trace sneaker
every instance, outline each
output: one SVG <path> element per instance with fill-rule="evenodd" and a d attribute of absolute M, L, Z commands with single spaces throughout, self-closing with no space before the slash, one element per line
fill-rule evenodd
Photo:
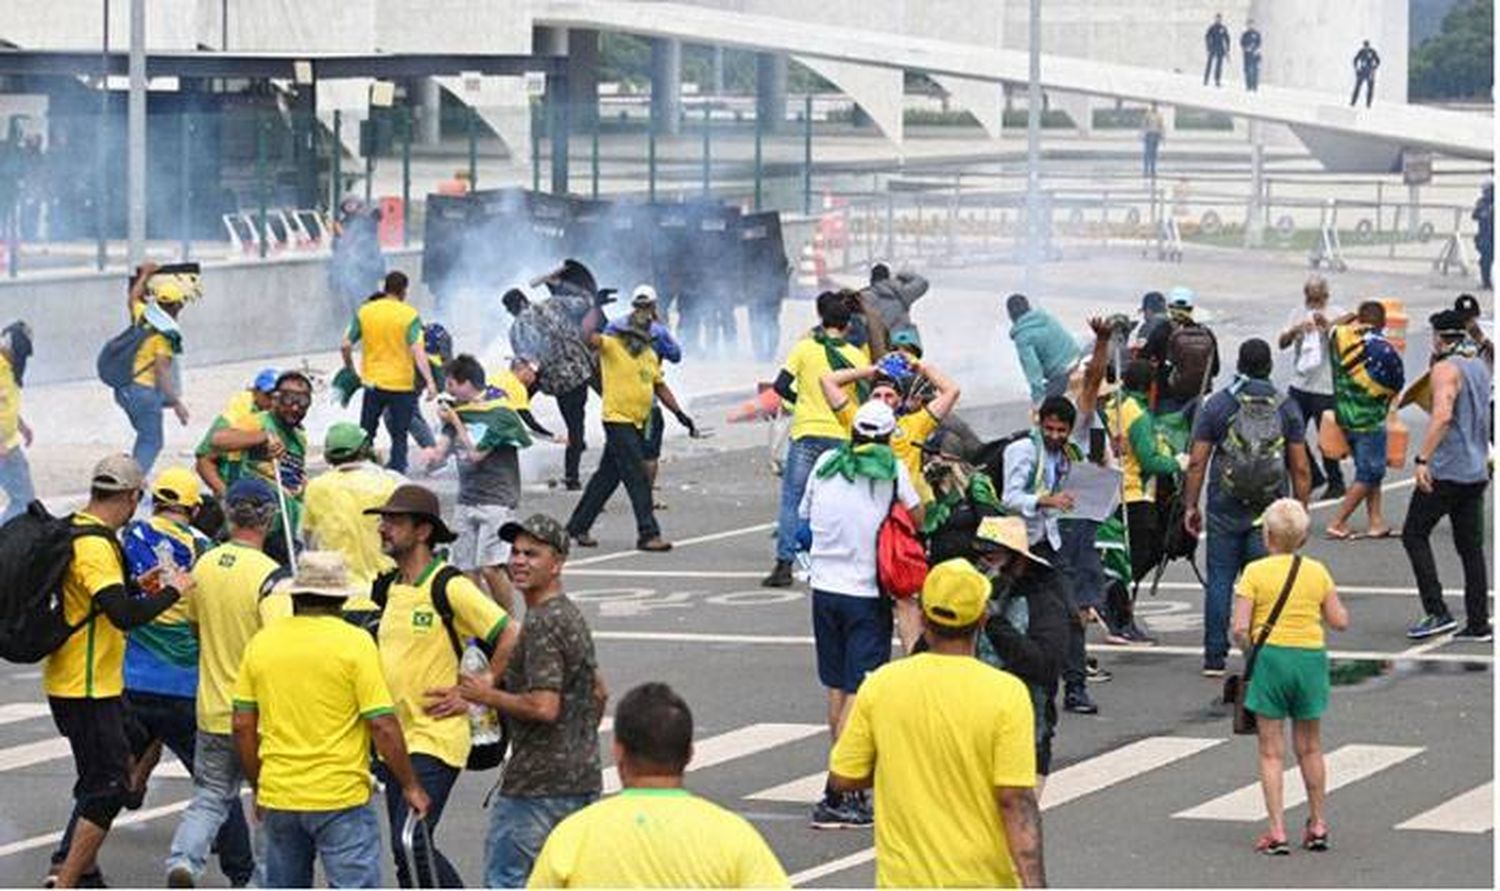
<path fill-rule="evenodd" d="M 77 887 L 87 889 L 101 889 L 110 887 L 105 880 L 102 871 L 97 868 L 81 875 Z"/>
<path fill-rule="evenodd" d="M 1409 628 L 1406 635 L 1408 639 L 1418 640 L 1431 637 L 1452 631 L 1457 628 L 1457 622 L 1450 616 L 1439 616 L 1427 615 Z"/>
<path fill-rule="evenodd" d="M 873 800 L 869 790 L 861 790 L 850 795 L 850 805 L 849 809 L 852 820 L 846 824 L 846 828 L 868 828 L 873 826 L 874 819 L 873 810 Z"/>
<path fill-rule="evenodd" d="M 761 582 L 761 587 L 774 588 L 780 588 L 791 587 L 793 583 L 793 566 L 791 561 L 777 560 L 773 569 Z"/>
<path fill-rule="evenodd" d="M 1071 713 L 1085 715 L 1093 715 L 1098 713 L 1098 707 L 1084 688 L 1077 688 L 1066 692 L 1064 702 L 1064 710 Z"/>
<path fill-rule="evenodd" d="M 575 479 L 564 481 L 564 487 L 566 491 L 579 491 L 582 489 L 582 485 L 580 481 Z"/>
<path fill-rule="evenodd" d="M 1487 643 L 1493 640 L 1492 626 L 1488 625 L 1482 628 L 1466 627 L 1453 635 L 1452 642 L 1470 642 Z"/>
<path fill-rule="evenodd" d="M 1085 674 L 1087 679 L 1093 683 L 1103 683 L 1112 680 L 1112 672 L 1100 666 L 1097 659 L 1093 657 L 1087 657 L 1085 665 Z"/>
<path fill-rule="evenodd" d="M 817 803 L 813 810 L 810 824 L 813 829 L 842 829 L 858 825 L 859 815 L 855 811 L 855 798 L 851 795 L 826 794 L 823 800 Z"/>
<path fill-rule="evenodd" d="M 644 539 L 637 542 L 637 549 L 644 552 L 661 553 L 672 550 L 672 544 L 658 535 L 649 539 Z"/>
<path fill-rule="evenodd" d="M 1131 621 L 1124 630 L 1126 636 L 1132 645 L 1139 646 L 1154 646 L 1157 642 L 1155 638 L 1147 634 L 1136 622 Z"/>
<path fill-rule="evenodd" d="M 166 876 L 166 888 L 194 888 L 196 884 L 192 871 L 186 864 L 177 864 L 168 869 Z"/>
<path fill-rule="evenodd" d="M 584 548 L 594 548 L 598 546 L 598 541 L 592 537 L 585 533 L 572 533 L 571 536 L 573 542 L 576 546 Z"/>
<path fill-rule="evenodd" d="M 1208 678 L 1223 678 L 1226 674 L 1226 664 L 1224 659 L 1206 659 L 1201 672 L 1202 676 Z"/>

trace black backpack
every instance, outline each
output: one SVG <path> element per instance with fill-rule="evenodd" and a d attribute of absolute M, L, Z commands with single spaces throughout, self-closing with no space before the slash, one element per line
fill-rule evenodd
<path fill-rule="evenodd" d="M 96 536 L 108 539 L 114 546 L 123 568 L 123 553 L 111 530 L 92 524 L 75 526 L 72 515 L 53 517 L 40 501 L 32 501 L 26 510 L 0 527 L 0 657 L 11 662 L 29 664 L 39 662 L 59 647 L 74 633 L 95 617 L 93 608 L 77 625 L 66 622 L 63 600 L 63 585 L 73 558 L 73 542 L 80 537 Z"/>
<path fill-rule="evenodd" d="M 1212 376 L 1212 368 L 1217 347 L 1215 337 L 1207 327 L 1196 323 L 1175 325 L 1168 337 L 1166 356 L 1171 368 L 1166 383 L 1167 394 L 1175 400 L 1186 402 L 1206 391 Z"/>
<path fill-rule="evenodd" d="M 1029 428 L 1020 430 L 983 445 L 974 457 L 973 463 L 975 467 L 989 476 L 995 490 L 1003 499 L 1005 484 L 1004 451 L 1014 442 L 1031 437 L 1032 432 Z"/>
<path fill-rule="evenodd" d="M 455 613 L 446 591 L 452 580 L 464 576 L 461 571 L 451 565 L 445 564 L 436 571 L 431 583 L 431 598 L 457 660 L 461 661 L 465 647 L 455 628 Z M 389 591 L 399 578 L 399 570 L 392 570 L 378 575 L 372 584 L 371 599 L 377 607 L 374 611 L 345 614 L 351 621 L 362 627 L 378 640 L 379 624 L 389 597 Z M 501 733 L 500 741 L 490 745 L 472 746 L 465 768 L 472 771 L 493 769 L 502 762 L 508 745 L 508 724 L 503 720 L 499 722 Z M 479 640 L 477 645 L 489 656 L 493 652 L 486 642 Z"/>
<path fill-rule="evenodd" d="M 1268 507 L 1280 494 L 1286 478 L 1285 460 L 1286 446 L 1277 396 L 1254 396 L 1241 393 L 1235 397 L 1239 405 L 1215 457 L 1224 491 L 1254 511 Z"/>
<path fill-rule="evenodd" d="M 106 342 L 101 348 L 96 359 L 96 371 L 100 380 L 112 389 L 119 390 L 130 385 L 139 371 L 134 364 L 140 347 L 152 332 L 144 323 L 133 323 Z"/>

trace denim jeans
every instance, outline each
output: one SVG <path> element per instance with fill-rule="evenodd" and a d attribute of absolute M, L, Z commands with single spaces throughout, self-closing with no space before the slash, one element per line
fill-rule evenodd
<path fill-rule="evenodd" d="M 1260 528 L 1253 527 L 1242 531 L 1231 532 L 1208 530 L 1207 540 L 1204 645 L 1206 667 L 1222 667 L 1227 657 L 1229 648 L 1228 627 L 1230 621 L 1234 584 L 1242 569 L 1249 563 L 1267 555 Z"/>
<path fill-rule="evenodd" d="M 777 560 L 791 562 L 796 556 L 796 537 L 799 524 L 798 510 L 814 465 L 824 452 L 842 445 L 844 440 L 830 437 L 807 436 L 788 442 L 786 458 L 782 472 L 782 488 L 777 523 Z"/>
<path fill-rule="evenodd" d="M 391 444 L 391 449 L 387 466 L 391 469 L 404 474 L 408 463 L 408 437 L 413 416 L 417 409 L 417 391 L 389 391 L 367 386 L 362 397 L 360 426 L 372 441 L 382 416 Z"/>
<path fill-rule="evenodd" d="M 147 476 L 164 445 L 163 416 L 164 403 L 162 393 L 156 388 L 133 383 L 128 386 L 114 391 L 115 400 L 125 413 L 137 435 L 132 450 L 132 455 Z"/>
<path fill-rule="evenodd" d="M 18 445 L 0 456 L 0 491 L 4 491 L 8 499 L 3 511 L 0 511 L 0 524 L 23 512 L 28 504 L 36 498 L 31 479 L 28 462 L 22 447 Z"/>
<path fill-rule="evenodd" d="M 1056 554 L 1055 564 L 1063 578 L 1069 609 L 1069 640 L 1062 671 L 1065 688 L 1068 692 L 1086 687 L 1086 630 L 1079 616 L 1079 610 L 1089 607 L 1103 609 L 1105 581 L 1101 559 L 1096 546 L 1098 523 L 1085 520 L 1060 520 L 1059 525 L 1061 549 Z"/>
<path fill-rule="evenodd" d="M 166 864 L 167 872 L 178 866 L 187 866 L 195 880 L 202 875 L 213 840 L 231 822 L 244 820 L 240 793 L 243 774 L 232 736 L 198 730 L 192 762 L 193 797 L 174 834 Z M 256 849 L 256 885 L 264 886 L 264 851 L 253 845 Z M 264 833 L 259 831 L 253 841 L 264 842 Z"/>
<path fill-rule="evenodd" d="M 568 816 L 597 800 L 597 794 L 576 796 L 542 797 L 531 798 L 496 795 L 491 805 L 486 848 L 485 885 L 490 888 L 520 888 L 524 886 L 545 841 L 555 826 Z"/>
<path fill-rule="evenodd" d="M 1489 626 L 1487 568 L 1484 551 L 1485 537 L 1484 495 L 1488 482 L 1463 483 L 1435 480 L 1432 492 L 1416 489 L 1409 505 L 1402 533 L 1402 541 L 1412 567 L 1423 607 L 1428 616 L 1449 617 L 1430 541 L 1431 532 L 1445 515 L 1450 518 L 1454 545 L 1460 557 L 1464 579 L 1464 598 L 1468 628 L 1481 631 Z"/>
<path fill-rule="evenodd" d="M 398 883 L 401 888 L 428 887 L 428 877 L 433 874 L 426 865 L 434 862 L 439 888 L 463 888 L 462 879 L 450 862 L 436 847 L 437 830 L 447 799 L 461 771 L 426 753 L 411 753 L 410 758 L 414 774 L 429 797 L 431 803 L 426 819 L 433 850 L 427 851 L 420 832 L 414 840 L 414 856 L 418 860 L 416 877 L 411 874 L 401 837 L 408 810 L 401 788 L 383 764 L 376 765 L 376 774 L 385 785 L 385 796 Z"/>
<path fill-rule="evenodd" d="M 587 534 L 599 514 L 621 483 L 625 486 L 636 522 L 638 540 L 643 542 L 659 536 L 660 530 L 654 515 L 651 487 L 645 471 L 645 439 L 641 430 L 630 423 L 605 422 L 605 446 L 598 468 L 590 478 L 574 511 L 567 524 L 567 531 L 574 535 Z"/>
<path fill-rule="evenodd" d="M 266 837 L 267 859 L 265 873 L 266 886 L 276 888 L 311 888 L 313 882 L 315 857 L 321 861 L 328 886 L 332 888 L 377 888 L 383 885 L 381 869 L 381 839 L 377 816 L 372 803 L 333 811 L 289 811 L 266 809 L 262 825 Z"/>

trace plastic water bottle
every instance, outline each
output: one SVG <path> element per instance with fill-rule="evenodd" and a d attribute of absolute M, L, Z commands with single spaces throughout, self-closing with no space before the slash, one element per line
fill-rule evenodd
<path fill-rule="evenodd" d="M 491 708 L 471 702 L 468 706 L 468 715 L 471 731 L 471 743 L 476 746 L 491 745 L 499 743 L 501 736 L 498 716 Z M 464 676 L 473 677 L 484 675 L 488 670 L 490 664 L 481 649 L 471 642 L 465 649 L 459 669 Z"/>

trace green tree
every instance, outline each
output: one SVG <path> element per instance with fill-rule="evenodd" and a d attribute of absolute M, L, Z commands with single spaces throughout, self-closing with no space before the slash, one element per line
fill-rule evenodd
<path fill-rule="evenodd" d="M 1493 47 L 1493 0 L 1469 0 L 1450 10 L 1443 19 L 1439 32 L 1421 43 L 1412 54 L 1409 72 L 1409 94 L 1412 99 L 1460 99 L 1487 98 L 1492 91 L 1494 72 Z"/>

